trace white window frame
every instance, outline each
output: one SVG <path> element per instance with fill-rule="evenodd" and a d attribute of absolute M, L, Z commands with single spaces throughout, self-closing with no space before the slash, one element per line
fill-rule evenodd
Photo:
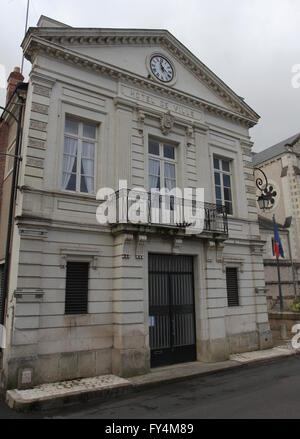
<path fill-rule="evenodd" d="M 172 142 L 167 141 L 161 141 L 155 138 L 149 137 L 148 140 L 147 150 L 148 152 L 147 174 L 148 182 L 148 191 L 151 192 L 150 183 L 150 176 L 149 167 L 150 160 L 154 160 L 159 161 L 160 165 L 160 189 L 165 186 L 165 169 L 164 164 L 167 163 L 173 164 L 175 168 L 175 186 L 176 188 L 178 183 L 177 178 L 177 149 L 176 145 Z M 174 159 L 164 157 L 164 145 L 170 146 L 174 148 Z M 151 154 L 149 151 L 149 145 L 151 141 L 155 142 L 159 144 L 159 155 Z"/>
<path fill-rule="evenodd" d="M 97 123 L 80 118 L 69 114 L 65 114 L 63 130 L 63 142 L 61 164 L 62 162 L 60 181 L 60 186 L 62 191 L 70 193 L 77 193 L 87 195 L 95 194 L 96 178 L 97 148 L 98 150 L 98 127 Z M 78 140 L 77 158 L 76 169 L 76 190 L 64 189 L 62 187 L 63 172 L 64 149 L 65 136 Z M 95 144 L 94 155 L 94 174 L 93 191 L 89 192 L 83 192 L 80 190 L 81 186 L 81 169 L 82 147 L 82 142 L 87 141 Z M 78 123 L 78 135 L 66 132 L 66 122 L 68 119 L 72 120 Z M 83 124 L 91 125 L 95 126 L 95 138 L 93 139 L 83 136 Z"/>
<path fill-rule="evenodd" d="M 225 206 L 224 188 L 223 175 L 227 175 L 231 178 L 230 179 L 231 201 L 232 211 L 231 213 L 226 213 L 230 216 L 234 216 L 234 202 L 233 185 L 232 158 L 228 158 L 220 156 L 216 154 L 213 154 L 213 175 L 214 189 L 214 193 L 215 203 L 217 204 L 216 190 L 215 173 L 219 173 L 220 175 L 221 189 L 222 205 Z M 227 171 L 223 171 L 222 166 L 222 161 L 225 161 L 229 163 L 229 172 Z M 220 169 L 216 169 L 214 163 L 215 159 L 220 161 Z"/>

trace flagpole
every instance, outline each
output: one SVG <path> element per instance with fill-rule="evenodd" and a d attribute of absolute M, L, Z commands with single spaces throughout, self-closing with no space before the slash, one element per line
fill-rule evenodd
<path fill-rule="evenodd" d="M 278 282 L 279 289 L 280 307 L 280 311 L 283 312 L 284 310 L 283 298 L 282 293 L 281 282 L 280 269 L 280 265 L 279 256 L 276 255 L 277 264 Z M 276 222 L 275 217 L 275 213 L 273 216 L 274 231 L 275 230 Z"/>
<path fill-rule="evenodd" d="M 29 13 L 30 1 L 31 0 L 27 0 L 27 10 L 26 15 L 25 30 L 24 35 L 26 35 L 28 26 Z M 24 54 L 22 57 L 21 74 L 23 74 L 24 62 Z"/>

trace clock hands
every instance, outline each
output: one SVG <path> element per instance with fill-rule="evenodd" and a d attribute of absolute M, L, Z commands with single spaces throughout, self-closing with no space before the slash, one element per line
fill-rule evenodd
<path fill-rule="evenodd" d="M 160 57 L 154 57 L 151 62 L 151 66 L 152 70 L 156 77 L 162 81 L 166 82 L 172 80 L 173 75 L 171 66 L 169 64 L 164 58 Z"/>

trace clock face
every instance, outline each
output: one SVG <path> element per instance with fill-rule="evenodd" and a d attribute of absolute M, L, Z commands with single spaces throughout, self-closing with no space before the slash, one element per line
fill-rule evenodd
<path fill-rule="evenodd" d="M 172 81 L 174 77 L 174 71 L 170 63 L 167 59 L 162 56 L 158 55 L 156 55 L 151 58 L 150 64 L 151 70 L 155 77 L 161 81 L 166 83 Z"/>

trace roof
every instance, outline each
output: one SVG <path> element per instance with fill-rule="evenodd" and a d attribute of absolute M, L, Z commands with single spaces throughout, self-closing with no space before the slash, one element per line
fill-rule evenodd
<path fill-rule="evenodd" d="M 256 166 L 270 159 L 280 155 L 284 153 L 286 151 L 285 146 L 288 145 L 292 145 L 296 142 L 299 137 L 300 139 L 300 133 L 298 133 L 293 136 L 278 143 L 258 153 L 253 154 L 253 164 Z"/>
<path fill-rule="evenodd" d="M 258 215 L 258 220 L 260 229 L 274 230 L 274 225 L 273 220 L 267 218 L 260 215 Z M 284 224 L 280 224 L 276 222 L 276 224 L 279 230 L 287 230 L 291 225 L 292 218 L 290 217 L 286 218 L 286 219 Z"/>

